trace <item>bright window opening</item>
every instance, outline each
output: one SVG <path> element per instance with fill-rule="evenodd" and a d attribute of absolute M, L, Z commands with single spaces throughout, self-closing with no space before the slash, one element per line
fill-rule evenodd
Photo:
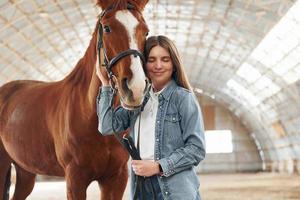
<path fill-rule="evenodd" d="M 230 130 L 208 130 L 210 131 L 205 131 L 206 147 L 206 152 L 209 153 L 231 153 L 233 152 L 232 135 L 232 134 Z"/>
<path fill-rule="evenodd" d="M 247 63 L 245 63 L 238 69 L 237 73 L 238 75 L 246 80 L 250 83 L 252 83 L 256 81 L 257 79 L 261 77 L 261 76 L 260 72 L 251 65 Z"/>

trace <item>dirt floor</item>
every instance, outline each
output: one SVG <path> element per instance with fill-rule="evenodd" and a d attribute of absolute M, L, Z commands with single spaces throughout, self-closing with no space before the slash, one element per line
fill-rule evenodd
<path fill-rule="evenodd" d="M 201 190 L 202 200 L 300 200 L 300 175 L 273 174 L 271 173 L 258 173 L 256 174 L 218 174 L 200 175 L 201 183 L 200 192 Z M 37 182 L 31 195 L 26 199 L 31 200 L 62 200 L 66 199 L 65 191 L 66 191 L 64 182 Z M 93 182 L 89 187 L 87 193 L 87 199 L 90 200 L 99 199 L 99 194 L 97 182 Z M 125 200 L 129 199 L 127 190 L 123 199 Z M 13 192 L 13 186 L 10 191 Z"/>
<path fill-rule="evenodd" d="M 201 184 L 200 188 L 203 200 L 300 200 L 300 175 L 287 175 L 267 173 L 258 173 L 256 174 L 242 174 L 222 175 L 201 175 Z"/>

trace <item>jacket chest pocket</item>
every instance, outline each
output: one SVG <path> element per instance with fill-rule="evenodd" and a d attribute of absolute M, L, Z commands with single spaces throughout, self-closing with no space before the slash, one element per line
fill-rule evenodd
<path fill-rule="evenodd" d="M 164 135 L 166 135 L 166 140 L 170 142 L 172 144 L 176 146 L 179 144 L 181 144 L 182 138 L 182 133 L 181 135 L 182 130 L 180 124 L 181 116 L 177 113 L 174 113 L 170 114 L 166 114 L 164 124 Z"/>
<path fill-rule="evenodd" d="M 174 113 L 172 114 L 166 114 L 165 121 L 171 123 L 179 123 L 179 122 L 181 119 L 180 115 L 178 113 Z"/>

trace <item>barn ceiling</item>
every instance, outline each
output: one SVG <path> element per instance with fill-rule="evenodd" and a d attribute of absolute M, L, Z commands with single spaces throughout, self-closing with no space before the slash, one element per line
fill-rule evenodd
<path fill-rule="evenodd" d="M 300 45 L 300 1 L 291 0 L 175 0 L 150 0 L 144 12 L 150 31 L 150 35 L 163 34 L 174 40 L 178 47 L 189 77 L 196 94 L 208 96 L 217 102 L 225 106 L 240 118 L 264 153 L 267 160 L 281 159 L 287 154 L 291 157 L 299 157 L 300 147 L 293 141 L 299 141 L 300 119 Z M 21 79 L 33 79 L 47 81 L 60 80 L 70 72 L 86 50 L 100 10 L 95 5 L 94 0 L 56 0 L 52 1 L 40 0 L 1 0 L 0 8 L 0 85 L 12 80 Z"/>

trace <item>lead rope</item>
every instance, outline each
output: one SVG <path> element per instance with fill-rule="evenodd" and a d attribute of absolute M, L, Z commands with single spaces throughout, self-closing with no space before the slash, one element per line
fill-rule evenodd
<path fill-rule="evenodd" d="M 146 199 L 143 185 L 144 185 L 144 181 L 143 178 L 145 178 L 137 175 L 135 175 L 136 177 L 136 188 L 137 186 L 141 195 L 142 193 L 142 200 Z M 138 133 L 137 146 L 137 151 L 139 155 L 140 153 L 140 144 L 139 146 L 140 138 L 140 133 L 141 117 L 141 111 L 139 115 Z M 138 200 L 138 191 L 137 193 L 135 189 L 134 200 Z"/>
<path fill-rule="evenodd" d="M 112 112 L 112 116 L 111 120 L 113 133 L 116 138 L 121 144 L 128 152 L 131 156 L 134 159 L 141 160 L 140 153 L 140 140 L 141 120 L 141 114 L 142 110 L 140 111 L 139 116 L 138 133 L 137 148 L 135 153 L 134 148 L 136 147 L 125 145 L 124 140 L 125 138 L 120 137 L 114 126 L 115 110 L 113 106 L 114 102 L 114 98 L 117 92 L 117 89 L 113 88 L 112 89 L 113 93 L 111 98 L 110 107 Z M 136 187 L 138 187 L 140 193 L 142 198 L 141 200 L 147 200 L 147 197 L 145 191 L 144 191 L 147 186 L 146 182 L 150 183 L 150 188 L 152 195 L 152 200 L 156 200 L 156 197 L 154 187 L 152 182 L 150 178 L 148 177 L 144 177 L 136 175 Z M 138 200 L 138 194 L 136 191 L 134 195 L 134 200 Z M 126 138 L 129 139 L 131 138 Z"/>
<path fill-rule="evenodd" d="M 150 187 L 149 185 L 152 195 L 152 200 L 156 200 L 156 197 L 154 187 L 150 178 L 148 177 L 146 177 L 135 175 L 136 176 L 136 180 L 135 187 L 136 187 L 133 199 L 136 200 L 138 200 L 138 194 L 140 194 L 136 191 L 138 187 L 138 189 L 141 195 L 142 200 L 147 200 L 147 198 L 145 190 L 148 185 L 147 182 L 150 183 Z M 141 116 L 142 109 L 139 115 L 138 134 L 137 145 L 137 149 L 138 155 L 140 152 L 140 142 L 141 118 L 142 114 Z"/>

